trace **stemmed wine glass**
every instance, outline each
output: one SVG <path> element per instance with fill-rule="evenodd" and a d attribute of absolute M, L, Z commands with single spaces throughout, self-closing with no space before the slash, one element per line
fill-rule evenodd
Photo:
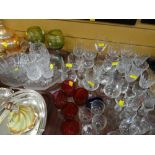
<path fill-rule="evenodd" d="M 84 88 L 90 91 L 94 91 L 94 90 L 98 89 L 99 85 L 99 83 L 97 79 L 96 75 L 93 69 L 89 69 L 91 70 L 87 70 L 85 73 L 84 80 L 83 78 L 82 83 L 84 87 Z"/>
<path fill-rule="evenodd" d="M 108 45 L 107 38 L 104 37 L 103 40 L 97 39 L 95 41 L 95 46 L 96 50 L 99 54 L 103 52 L 104 52 Z M 97 36 L 96 38 L 98 38 Z"/>
<path fill-rule="evenodd" d="M 92 121 L 93 128 L 95 129 L 97 135 L 102 134 L 103 129 L 106 127 L 107 123 L 107 118 L 102 114 L 97 114 L 93 116 Z"/>
<path fill-rule="evenodd" d="M 93 100 L 95 101 L 90 102 L 91 106 L 91 113 L 95 115 L 98 114 L 102 114 L 104 112 L 105 108 L 105 103 L 103 101 L 97 100 Z"/>
<path fill-rule="evenodd" d="M 116 73 L 115 75 L 114 73 L 114 77 L 112 82 L 106 85 L 105 84 L 104 91 L 105 95 L 111 98 L 116 98 L 121 94 L 122 84 L 122 80 L 123 80 L 121 76 L 122 75 L 120 75 Z"/>
<path fill-rule="evenodd" d="M 139 82 L 140 87 L 144 89 L 146 89 L 150 87 L 155 84 L 155 77 L 152 73 L 151 75 L 151 71 L 147 70 L 142 73 L 141 74 Z"/>
<path fill-rule="evenodd" d="M 85 107 L 81 107 L 79 110 L 79 118 L 82 125 L 81 126 L 81 134 L 84 135 L 93 135 L 94 134 L 94 130 L 91 123 L 92 117 L 92 115 L 90 109 Z"/>
<path fill-rule="evenodd" d="M 97 54 L 95 51 L 95 50 L 90 43 L 85 49 L 84 56 L 84 63 L 83 67 L 87 69 L 92 68 L 94 66 L 94 62 Z"/>

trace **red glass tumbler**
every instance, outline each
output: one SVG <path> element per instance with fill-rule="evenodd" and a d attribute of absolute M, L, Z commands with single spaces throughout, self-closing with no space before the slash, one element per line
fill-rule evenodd
<path fill-rule="evenodd" d="M 64 135 L 78 135 L 80 131 L 80 125 L 78 121 L 74 120 L 65 120 L 61 125 L 61 133 Z"/>
<path fill-rule="evenodd" d="M 78 88 L 75 90 L 74 97 L 73 95 L 74 100 L 77 105 L 81 106 L 85 104 L 86 104 L 86 103 L 88 99 L 88 91 L 86 89 L 82 88 Z"/>
<path fill-rule="evenodd" d="M 56 108 L 61 109 L 64 107 L 67 101 L 67 97 L 63 91 L 61 90 L 58 91 L 53 94 L 54 98 L 54 103 L 56 107 Z"/>
<path fill-rule="evenodd" d="M 72 97 L 74 93 L 75 87 L 75 85 L 73 81 L 71 80 L 66 80 L 62 83 L 61 88 L 65 94 L 69 97 Z"/>
<path fill-rule="evenodd" d="M 63 116 L 64 114 L 64 118 L 69 119 L 74 119 L 75 117 L 76 115 L 77 117 L 78 111 L 78 106 L 75 104 L 71 102 L 69 102 L 63 107 L 62 112 Z"/>

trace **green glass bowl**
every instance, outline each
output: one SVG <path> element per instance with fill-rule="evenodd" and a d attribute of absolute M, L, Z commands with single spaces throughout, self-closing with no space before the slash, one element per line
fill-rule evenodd
<path fill-rule="evenodd" d="M 28 41 L 32 42 L 33 43 L 41 42 L 44 43 L 45 41 L 45 35 L 43 30 L 38 26 L 33 26 L 28 28 L 26 33 Z"/>
<path fill-rule="evenodd" d="M 49 48 L 53 49 L 54 50 L 58 50 L 63 48 L 64 44 L 64 37 L 62 31 L 58 29 L 54 29 L 54 30 L 49 31 L 46 36 L 46 42 Z"/>

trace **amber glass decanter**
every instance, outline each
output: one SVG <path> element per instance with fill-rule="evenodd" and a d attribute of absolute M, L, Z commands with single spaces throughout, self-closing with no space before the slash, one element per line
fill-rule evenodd
<path fill-rule="evenodd" d="M 1 19 L 0 21 L 0 50 L 1 48 L 0 52 L 5 52 L 4 51 L 9 54 L 16 52 L 14 53 L 16 53 L 20 51 L 21 51 L 19 38 L 13 31 L 6 27 L 5 26 L 2 21 Z M 0 53 L 1 54 L 3 53 Z"/>

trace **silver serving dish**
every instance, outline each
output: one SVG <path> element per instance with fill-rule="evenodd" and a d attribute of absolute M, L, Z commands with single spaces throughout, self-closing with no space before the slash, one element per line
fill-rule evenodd
<path fill-rule="evenodd" d="M 27 135 L 41 135 L 43 132 L 45 128 L 46 123 L 47 113 L 46 104 L 42 96 L 37 92 L 33 90 L 26 89 L 22 89 L 14 93 L 10 96 L 9 97 L 8 101 L 14 103 L 16 105 L 31 105 L 35 111 L 35 112 L 37 115 L 38 116 L 34 126 L 32 129 L 22 134 Z M 8 128 L 7 125 L 8 121 L 8 117 L 6 117 L 0 125 L 0 134 L 3 135 L 10 135 L 12 134 Z M 2 114 L 2 110 L 0 113 L 1 114 Z M 4 94 L 5 96 L 5 91 Z M 2 97 L 2 94 L 1 95 Z"/>
<path fill-rule="evenodd" d="M 6 88 L 1 87 L 0 90 L 0 101 L 5 98 L 7 98 L 13 94 L 13 90 Z"/>

